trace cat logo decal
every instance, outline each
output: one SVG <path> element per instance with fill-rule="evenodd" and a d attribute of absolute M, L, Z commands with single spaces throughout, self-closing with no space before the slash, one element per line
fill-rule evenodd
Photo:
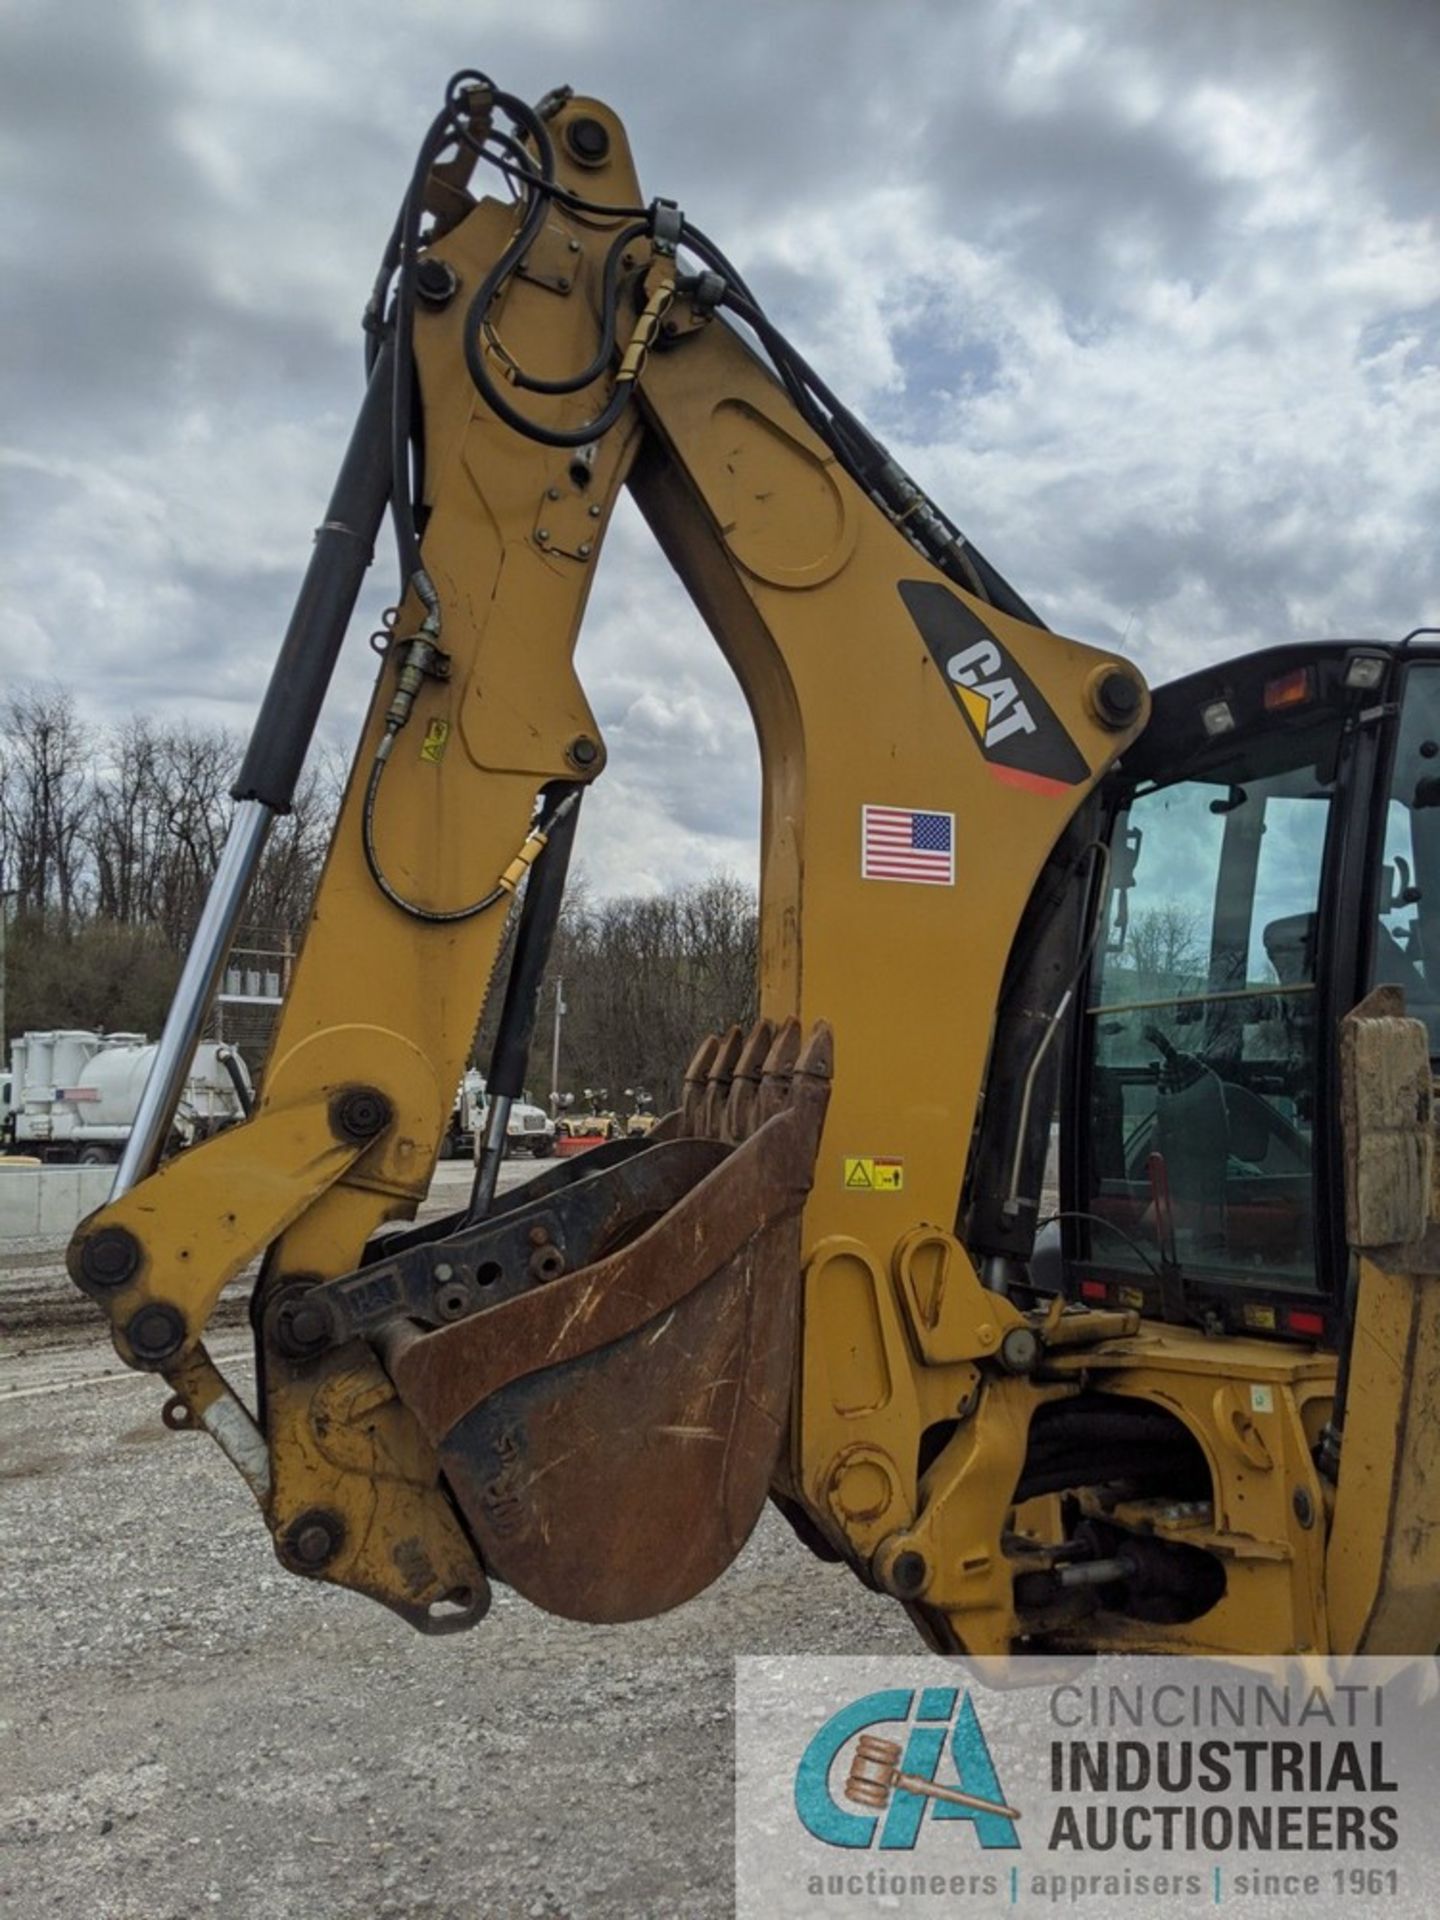
<path fill-rule="evenodd" d="M 1059 793 L 1090 778 L 1087 763 L 1036 687 L 1006 653 L 994 634 L 958 596 L 936 582 L 900 581 L 898 590 L 931 656 L 949 686 L 995 777 L 1009 784 L 1045 793 Z"/>

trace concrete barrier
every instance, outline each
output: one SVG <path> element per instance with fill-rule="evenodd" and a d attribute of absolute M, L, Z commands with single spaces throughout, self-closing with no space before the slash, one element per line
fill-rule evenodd
<path fill-rule="evenodd" d="M 47 1236 L 66 1238 L 81 1219 L 100 1205 L 109 1197 L 115 1174 L 114 1167 L 43 1166 L 7 1165 L 0 1159 L 0 1241 Z"/>

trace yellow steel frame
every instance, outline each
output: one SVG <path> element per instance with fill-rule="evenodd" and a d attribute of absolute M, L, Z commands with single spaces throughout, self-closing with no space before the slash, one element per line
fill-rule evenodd
<path fill-rule="evenodd" d="M 618 490 L 626 483 L 737 674 L 754 716 L 763 764 L 761 1012 L 834 1028 L 837 1070 L 805 1226 L 803 1344 L 781 1486 L 853 1563 L 906 1599 L 933 1644 L 989 1652 L 1013 1645 L 1017 1624 L 1003 1539 L 1035 1409 L 1086 1387 L 1163 1406 L 1191 1431 L 1211 1465 L 1217 1498 L 1210 1516 L 1146 1514 L 1146 1528 L 1208 1546 L 1228 1567 L 1225 1601 L 1194 1628 L 1113 1631 L 1126 1643 L 1274 1652 L 1327 1647 L 1324 1498 L 1309 1452 L 1333 1392 L 1334 1357 L 1093 1316 L 1083 1345 L 1056 1352 L 1041 1385 L 994 1366 L 1004 1335 L 1025 1324 L 1014 1304 L 987 1289 L 952 1229 L 986 1079 L 1008 1070 L 990 1056 L 995 1007 L 1017 927 L 1043 864 L 1097 780 L 1144 724 L 1105 725 L 1095 688 L 1125 662 L 1009 618 L 946 582 L 856 488 L 738 336 L 671 296 L 666 265 L 650 274 L 650 326 L 664 314 L 669 351 L 648 356 L 631 406 L 578 480 L 568 453 L 521 437 L 487 413 L 470 384 L 461 347 L 465 301 L 416 316 L 430 511 L 423 554 L 442 604 L 449 679 L 426 681 L 382 786 L 377 842 L 384 867 L 405 896 L 441 908 L 484 894 L 524 841 L 539 786 L 598 774 L 604 747 L 572 662 L 591 577 Z M 501 909 L 449 926 L 408 919 L 382 899 L 361 858 L 360 799 L 391 689 L 383 667 L 253 1121 L 196 1149 L 86 1226 L 128 1223 L 150 1250 L 122 1305 L 159 1297 L 181 1304 L 188 1356 L 165 1370 L 198 1421 L 217 1396 L 196 1345 L 221 1283 L 268 1245 L 259 1312 L 291 1284 L 349 1273 L 376 1227 L 411 1215 L 425 1190 L 504 931 Z M 351 1348 L 316 1367 L 266 1366 L 262 1415 L 271 1473 L 254 1483 L 283 1556 L 302 1570 L 304 1516 L 320 1508 L 341 1516 L 345 1540 L 324 1573 L 423 1622 L 456 1595 L 474 1601 L 485 1581 L 418 1428 L 369 1350 Z M 617 221 L 553 209 L 528 271 L 505 292 L 499 329 L 535 373 L 560 375 L 592 353 L 601 264 Z M 869 879 L 862 866 L 862 811 L 872 805 L 954 816 L 952 883 Z M 619 207 L 640 195 L 622 127 L 600 102 L 573 100 L 555 123 L 562 182 Z M 1003 710 L 1023 682 L 1037 695 L 1074 764 L 1066 779 L 1027 779 L 986 745 L 987 699 Z M 989 646 L 979 691 L 936 661 L 901 595 L 902 582 L 947 593 Z M 432 248 L 473 288 L 510 237 L 512 210 L 484 201 Z M 337 1090 L 357 1081 L 385 1095 L 395 1119 L 365 1151 L 337 1142 L 325 1119 Z M 581 112 L 609 129 L 609 161 L 580 170 L 565 158 L 564 121 Z M 572 427 L 595 413 L 604 383 L 576 396 L 522 396 L 537 418 Z M 949 1422 L 955 1430 L 922 1474 L 921 1435 Z"/>

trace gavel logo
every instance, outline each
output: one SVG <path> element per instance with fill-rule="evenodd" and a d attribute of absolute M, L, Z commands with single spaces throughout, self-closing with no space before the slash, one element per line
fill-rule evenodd
<path fill-rule="evenodd" d="M 844 1795 L 847 1800 L 874 1810 L 883 1810 L 888 1806 L 892 1792 L 898 1789 L 959 1805 L 980 1812 L 993 1814 L 1013 1821 L 1020 1817 L 1018 1809 L 940 1785 L 930 1780 L 900 1771 L 901 1748 L 899 1742 L 863 1733 L 859 1738 L 844 1789 Z"/>

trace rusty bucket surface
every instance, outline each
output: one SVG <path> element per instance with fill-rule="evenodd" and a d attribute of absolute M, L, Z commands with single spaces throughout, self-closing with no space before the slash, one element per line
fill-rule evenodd
<path fill-rule="evenodd" d="M 591 1264 L 404 1345 L 390 1360 L 395 1386 L 436 1446 L 445 1476 L 492 1574 L 555 1614 L 596 1623 L 631 1620 L 671 1608 L 701 1592 L 734 1559 L 759 1517 L 784 1439 L 798 1337 L 801 1212 L 812 1182 L 833 1065 L 829 1029 L 818 1025 L 802 1050 L 798 1024 L 712 1039 L 693 1061 L 684 1106 L 650 1137 L 689 1135 L 726 1141 L 729 1154 L 657 1221 Z"/>

